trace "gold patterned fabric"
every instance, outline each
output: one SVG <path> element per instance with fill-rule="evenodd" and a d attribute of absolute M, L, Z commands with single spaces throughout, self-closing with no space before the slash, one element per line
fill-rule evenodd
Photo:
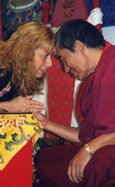
<path fill-rule="evenodd" d="M 34 117 L 32 114 L 11 114 L 7 113 L 5 114 L 0 114 L 0 170 L 3 170 L 4 168 L 17 153 L 25 146 L 28 141 L 32 138 L 33 143 L 34 145 L 39 136 L 42 129 L 42 127 Z"/>

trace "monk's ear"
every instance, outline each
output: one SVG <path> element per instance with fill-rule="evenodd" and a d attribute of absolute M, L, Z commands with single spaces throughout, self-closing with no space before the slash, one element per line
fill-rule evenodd
<path fill-rule="evenodd" d="M 76 52 L 81 53 L 83 53 L 85 49 L 85 45 L 81 42 L 78 40 L 77 39 L 74 43 L 74 50 L 75 48 Z"/>

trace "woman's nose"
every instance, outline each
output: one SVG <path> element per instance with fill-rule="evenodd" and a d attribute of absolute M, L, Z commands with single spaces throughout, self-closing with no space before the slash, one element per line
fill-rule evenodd
<path fill-rule="evenodd" d="M 51 56 L 48 56 L 47 59 L 47 66 L 50 67 L 52 66 L 52 60 Z"/>

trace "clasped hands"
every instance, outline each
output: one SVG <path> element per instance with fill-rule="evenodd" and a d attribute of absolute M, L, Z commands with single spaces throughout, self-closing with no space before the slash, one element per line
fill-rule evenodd
<path fill-rule="evenodd" d="M 33 100 L 32 97 L 34 96 L 30 96 L 22 97 L 24 96 L 20 96 L 16 97 L 8 102 L 7 107 L 9 112 L 36 112 L 36 113 L 40 112 L 44 109 L 44 105 L 40 102 L 36 100 Z"/>

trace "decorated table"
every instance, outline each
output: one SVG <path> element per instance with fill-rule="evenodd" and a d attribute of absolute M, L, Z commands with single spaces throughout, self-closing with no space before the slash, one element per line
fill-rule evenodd
<path fill-rule="evenodd" d="M 32 187 L 32 152 L 33 146 L 38 138 L 42 129 L 42 127 L 34 117 L 32 114 L 26 113 L 23 114 L 19 113 L 1 113 L 0 116 L 0 184 L 4 187 L 8 187 L 6 186 L 13 187 Z"/>

